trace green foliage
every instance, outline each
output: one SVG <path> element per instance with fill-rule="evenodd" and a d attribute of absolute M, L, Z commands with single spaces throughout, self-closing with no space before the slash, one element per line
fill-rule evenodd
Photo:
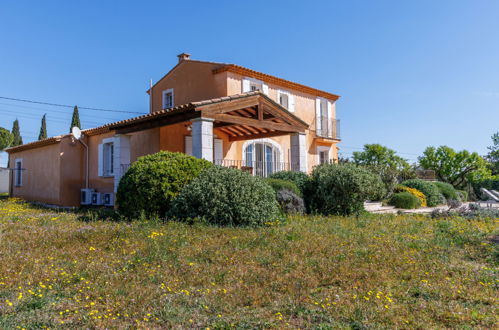
<path fill-rule="evenodd" d="M 299 189 L 295 183 L 291 181 L 279 179 L 272 178 L 268 178 L 264 181 L 268 184 L 273 188 L 276 193 L 281 190 L 286 189 L 290 191 L 299 196 L 301 196 L 301 193 Z"/>
<path fill-rule="evenodd" d="M 23 144 L 23 140 L 21 135 L 20 132 L 19 122 L 17 118 L 13 123 L 12 132 L 11 130 L 13 137 L 13 141 L 11 145 L 12 146 L 18 146 Z"/>
<path fill-rule="evenodd" d="M 443 182 L 437 181 L 433 182 L 437 187 L 442 195 L 448 200 L 459 200 L 459 197 L 456 190 L 451 184 Z"/>
<path fill-rule="evenodd" d="M 442 196 L 438 188 L 435 184 L 431 182 L 417 179 L 406 180 L 401 184 L 411 188 L 414 188 L 422 192 L 426 196 L 427 200 L 427 205 L 430 207 L 438 205 L 445 202 L 445 200 L 442 200 Z"/>
<path fill-rule="evenodd" d="M 425 169 L 434 171 L 438 180 L 449 183 L 457 188 L 464 188 L 468 182 L 472 183 L 490 177 L 491 173 L 487 166 L 487 161 L 475 152 L 471 153 L 465 150 L 457 152 L 452 148 L 445 146 L 441 146 L 437 148 L 433 147 L 429 147 L 424 151 L 423 156 L 419 157 L 420 166 Z"/>
<path fill-rule="evenodd" d="M 378 200 L 383 197 L 386 193 L 383 183 L 380 177 L 363 167 L 357 166 L 353 164 L 325 164 L 315 168 L 312 173 L 306 198 L 310 211 L 328 215 L 330 214 L 345 215 L 358 213 L 364 209 L 363 204 L 365 200 Z"/>
<path fill-rule="evenodd" d="M 395 151 L 379 144 L 366 144 L 363 151 L 353 153 L 353 162 L 358 165 L 374 165 L 378 166 L 387 167 L 399 171 L 401 171 L 410 167 L 406 160 L 397 155 Z"/>
<path fill-rule="evenodd" d="M 398 179 L 399 171 L 393 168 L 381 165 L 369 165 L 365 167 L 367 168 L 375 174 L 379 175 L 385 187 L 386 195 L 382 197 L 388 197 L 392 195 L 396 186 L 398 183 Z"/>
<path fill-rule="evenodd" d="M 46 114 L 44 114 L 41 121 L 40 133 L 39 134 L 38 140 L 42 140 L 47 138 L 47 134 L 46 119 Z"/>
<path fill-rule="evenodd" d="M 169 215 L 173 218 L 190 221 L 196 219 L 209 223 L 218 225 L 231 226 L 247 225 L 254 226 L 277 220 L 279 216 L 279 206 L 276 200 L 276 194 L 271 187 L 261 179 L 239 170 L 215 166 L 203 172 L 189 184 L 184 187 L 178 197 L 174 200 Z"/>
<path fill-rule="evenodd" d="M 468 201 L 469 197 L 468 196 L 468 192 L 464 190 L 456 190 L 456 195 L 457 193 L 458 199 L 459 201 L 464 202 Z"/>
<path fill-rule="evenodd" d="M 301 214 L 305 213 L 305 207 L 304 200 L 298 195 L 287 189 L 281 189 L 276 194 L 276 198 L 279 204 L 282 211 L 287 214 Z"/>
<path fill-rule="evenodd" d="M 474 191 L 474 192 L 477 196 L 481 196 L 480 188 L 484 188 L 490 190 L 494 190 L 499 191 L 499 175 L 498 175 L 485 179 L 481 180 L 477 180 L 475 183 L 474 181 L 472 186 Z"/>
<path fill-rule="evenodd" d="M 158 153 L 141 157 L 135 162 L 131 166 L 120 182 L 117 194 L 117 200 L 120 213 L 127 218 L 137 218 L 141 216 L 146 216 L 150 217 L 157 216 L 163 217 L 169 208 L 171 202 L 178 194 L 186 184 L 190 182 L 204 170 L 212 166 L 212 163 L 205 160 L 199 159 L 180 153 L 162 151 Z"/>
<path fill-rule="evenodd" d="M 306 189 L 307 183 L 309 179 L 308 175 L 302 172 L 290 171 L 279 171 L 281 172 L 277 172 L 270 175 L 270 178 L 285 180 L 294 182 L 296 185 L 300 190 L 302 195 L 303 195 Z"/>
<path fill-rule="evenodd" d="M 72 132 L 72 128 L 75 127 L 81 128 L 81 124 L 79 116 L 79 111 L 77 106 L 75 106 L 73 111 L 71 124 L 70 129 L 70 133 Z"/>
<path fill-rule="evenodd" d="M 390 198 L 389 202 L 389 205 L 395 206 L 396 208 L 407 209 L 413 209 L 418 208 L 422 205 L 420 201 L 417 197 L 412 194 L 408 192 L 398 192 L 400 193 L 396 193 Z"/>
<path fill-rule="evenodd" d="M 491 170 L 493 175 L 499 175 L 499 132 L 497 133 L 496 133 L 491 137 L 493 145 L 488 147 L 489 151 L 489 152 L 486 157 L 489 163 L 489 166 Z"/>
<path fill-rule="evenodd" d="M 4 128 L 0 127 L 0 151 L 5 149 L 12 145 L 13 140 L 13 136 L 11 132 Z"/>

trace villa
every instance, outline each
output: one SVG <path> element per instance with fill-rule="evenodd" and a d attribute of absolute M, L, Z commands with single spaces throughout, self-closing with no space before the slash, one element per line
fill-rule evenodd
<path fill-rule="evenodd" d="M 336 102 L 340 96 L 236 65 L 203 61 L 192 60 L 188 54 L 178 54 L 179 63 L 146 92 L 150 95 L 150 110 L 148 114 L 82 131 L 81 143 L 70 134 L 58 136 L 7 149 L 12 170 L 10 195 L 28 200 L 63 206 L 77 206 L 81 204 L 113 205 L 114 196 L 121 178 L 129 167 L 138 157 L 164 150 L 180 152 L 211 161 L 218 165 L 234 167 L 261 176 L 267 176 L 276 171 L 287 170 L 309 172 L 318 164 L 338 159 L 339 122 L 336 118 Z"/>

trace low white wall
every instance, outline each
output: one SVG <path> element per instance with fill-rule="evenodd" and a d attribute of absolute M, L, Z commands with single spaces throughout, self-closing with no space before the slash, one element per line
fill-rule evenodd
<path fill-rule="evenodd" d="M 8 193 L 9 191 L 9 170 L 5 168 L 0 168 L 0 193 Z"/>

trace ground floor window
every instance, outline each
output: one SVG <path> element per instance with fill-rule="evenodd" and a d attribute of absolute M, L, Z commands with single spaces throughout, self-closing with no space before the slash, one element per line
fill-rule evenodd
<path fill-rule="evenodd" d="M 270 143 L 266 142 L 253 142 L 248 144 L 247 144 L 244 150 L 245 159 L 244 160 L 244 165 L 253 169 L 254 175 L 262 176 L 266 177 L 275 172 L 281 170 L 282 164 L 280 160 L 281 155 L 279 149 L 274 145 Z"/>
<path fill-rule="evenodd" d="M 329 163 L 330 161 L 330 155 L 329 157 L 330 148 L 328 147 L 318 147 L 317 151 L 318 155 L 318 164 L 322 164 Z"/>
<path fill-rule="evenodd" d="M 22 159 L 16 159 L 15 162 L 15 186 L 19 187 L 22 186 L 23 180 L 23 176 Z"/>

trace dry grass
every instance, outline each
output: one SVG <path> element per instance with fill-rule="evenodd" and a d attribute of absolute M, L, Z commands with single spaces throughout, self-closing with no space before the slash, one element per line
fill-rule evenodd
<path fill-rule="evenodd" d="M 421 216 L 371 216 L 343 218 L 295 217 L 286 224 L 262 228 L 218 228 L 199 225 L 191 226 L 179 223 L 84 221 L 78 219 L 78 215 L 33 208 L 26 204 L 5 200 L 0 202 L 0 328 L 167 328 L 336 328 L 492 328 L 497 326 L 498 248 L 487 239 L 498 232 L 498 219 L 471 221 L 456 219 L 434 220 Z"/>

